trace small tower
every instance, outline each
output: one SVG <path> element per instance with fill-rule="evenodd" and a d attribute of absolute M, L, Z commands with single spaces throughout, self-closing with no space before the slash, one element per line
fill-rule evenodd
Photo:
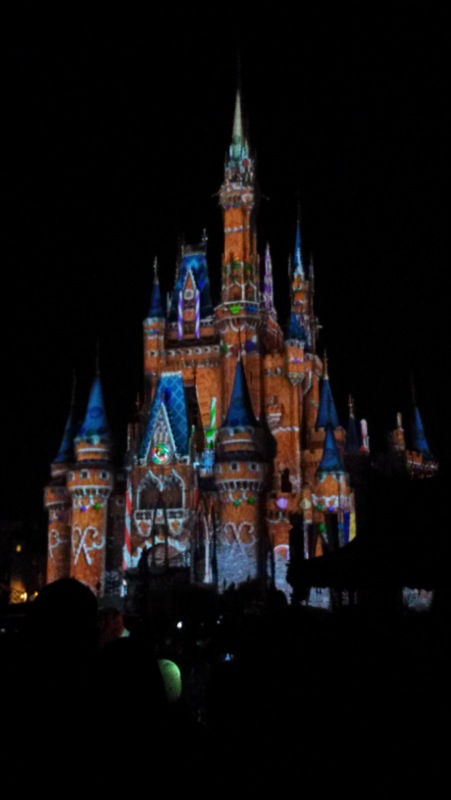
<path fill-rule="evenodd" d="M 49 516 L 48 529 L 47 578 L 47 583 L 70 576 L 71 546 L 71 498 L 66 486 L 67 474 L 74 460 L 74 438 L 77 432 L 77 427 L 74 414 L 75 390 L 75 379 L 73 385 L 71 406 L 59 451 L 51 466 L 51 481 L 45 489 L 44 504 Z"/>
<path fill-rule="evenodd" d="M 75 449 L 76 463 L 67 476 L 67 487 L 72 497 L 72 542 L 71 575 L 91 588 L 94 593 L 100 596 L 104 594 L 108 525 L 108 504 L 110 495 L 114 485 L 114 474 L 111 462 L 111 437 L 106 418 L 100 376 L 97 374 L 93 382 L 89 398 L 85 419 L 75 440 Z"/>
<path fill-rule="evenodd" d="M 163 365 L 165 338 L 165 328 L 166 322 L 158 276 L 158 269 L 157 260 L 155 257 L 154 264 L 154 276 L 151 300 L 149 312 L 143 323 L 144 345 L 144 372 L 147 385 L 158 376 L 162 369 Z"/>
<path fill-rule="evenodd" d="M 388 434 L 388 438 L 389 448 L 391 452 L 396 453 L 404 453 L 406 449 L 405 434 L 403 424 L 403 420 L 401 412 L 397 412 L 396 417 L 396 428 Z"/>
<path fill-rule="evenodd" d="M 414 405 L 412 411 L 411 437 L 411 447 L 406 450 L 406 454 L 407 468 L 411 477 L 415 478 L 422 477 L 430 477 L 437 472 L 438 465 L 429 448 L 419 410 L 414 398 Z"/>
<path fill-rule="evenodd" d="M 348 400 L 349 415 L 344 455 L 344 462 L 346 470 L 349 475 L 351 490 L 351 508 L 348 533 L 345 529 L 345 543 L 353 539 L 357 533 L 362 530 L 365 522 L 366 492 L 368 480 L 368 472 L 370 468 L 369 453 L 369 444 L 366 421 L 361 419 L 360 433 L 355 416 L 354 401 L 350 394 Z"/>
<path fill-rule="evenodd" d="M 295 246 L 292 272 L 290 269 L 291 289 L 291 310 L 288 331 L 288 339 L 297 339 L 303 341 L 306 349 L 312 352 L 313 346 L 312 321 L 312 306 L 313 288 L 306 274 L 302 257 L 300 223 L 298 220 L 296 229 Z"/>
<path fill-rule="evenodd" d="M 243 364 L 240 359 L 237 365 L 229 409 L 223 424 L 218 433 L 215 469 L 215 477 L 220 499 L 220 531 L 217 552 L 218 578 L 220 585 L 242 582 L 249 578 L 263 578 L 266 567 L 267 544 L 264 529 L 263 499 L 266 486 L 270 456 L 270 446 L 269 435 L 255 417 L 252 407 Z"/>
<path fill-rule="evenodd" d="M 322 520 L 318 522 L 318 528 L 325 551 L 335 550 L 344 545 L 349 539 L 349 523 L 351 508 L 351 494 L 348 474 L 345 469 L 337 444 L 332 426 L 329 422 L 327 426 L 322 457 L 316 473 L 316 482 L 314 494 L 314 504 L 317 511 L 322 516 Z"/>

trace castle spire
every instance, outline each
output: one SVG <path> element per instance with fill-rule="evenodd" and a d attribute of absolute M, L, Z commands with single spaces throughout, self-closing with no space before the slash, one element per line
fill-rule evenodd
<path fill-rule="evenodd" d="M 354 410 L 354 400 L 350 394 L 348 399 L 349 417 L 346 441 L 346 453 L 358 453 L 360 448 Z"/>
<path fill-rule="evenodd" d="M 155 256 L 153 268 L 154 276 L 151 300 L 150 309 L 149 308 L 148 318 L 164 318 L 164 314 L 161 293 L 158 276 L 158 265 L 157 258 Z"/>
<path fill-rule="evenodd" d="M 77 440 L 91 441 L 97 439 L 104 441 L 110 439 L 110 432 L 106 417 L 103 395 L 100 377 L 98 370 L 93 382 L 90 393 L 85 417 L 77 437 Z"/>
<path fill-rule="evenodd" d="M 426 438 L 421 418 L 418 407 L 415 405 L 413 409 L 412 432 L 413 447 L 418 452 L 428 456 L 430 455 L 429 447 Z"/>
<path fill-rule="evenodd" d="M 304 271 L 302 259 L 301 243 L 300 222 L 298 217 L 296 229 L 295 246 L 293 264 L 293 275 L 299 275 L 304 277 Z"/>
<path fill-rule="evenodd" d="M 255 228 L 252 213 L 255 202 L 255 185 L 254 164 L 244 135 L 241 105 L 241 94 L 238 88 L 236 96 L 232 136 L 232 140 L 225 166 L 224 180 L 219 192 L 220 204 L 223 210 L 224 234 L 222 302 L 233 302 L 237 300 L 244 300 L 250 302 L 259 302 L 259 281 L 258 258 L 255 245 Z"/>
<path fill-rule="evenodd" d="M 426 438 L 421 418 L 417 404 L 415 383 L 413 373 L 412 373 L 410 377 L 412 405 L 412 418 L 411 428 L 413 449 L 422 454 L 430 457 L 430 452 Z"/>
<path fill-rule="evenodd" d="M 326 428 L 330 426 L 334 429 L 339 427 L 339 421 L 333 397 L 330 386 L 328 371 L 328 359 L 326 353 L 324 356 L 324 362 L 322 386 L 316 426 L 318 428 Z"/>
<path fill-rule="evenodd" d="M 236 95 L 234 115 L 232 137 L 232 146 L 236 148 L 241 148 L 245 143 L 243 128 L 242 118 L 241 99 L 240 90 L 238 87 Z M 241 150 L 238 150 L 238 154 L 234 153 L 235 157 L 239 157 Z"/>
<path fill-rule="evenodd" d="M 265 253 L 264 271 L 263 290 L 263 305 L 270 313 L 274 311 L 273 280 L 272 263 L 269 244 L 267 242 Z"/>
<path fill-rule="evenodd" d="M 310 281 L 310 283 L 312 294 L 314 290 L 314 262 L 313 255 L 311 252 L 310 254 L 308 266 L 308 274 Z"/>
<path fill-rule="evenodd" d="M 259 424 L 254 414 L 245 373 L 241 358 L 237 363 L 234 382 L 228 411 L 222 427 L 226 428 L 246 426 L 249 427 L 259 427 Z"/>

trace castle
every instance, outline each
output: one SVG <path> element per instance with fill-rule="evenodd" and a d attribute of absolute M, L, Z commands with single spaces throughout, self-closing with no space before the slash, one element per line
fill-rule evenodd
<path fill-rule="evenodd" d="M 83 424 L 78 428 L 71 411 L 57 457 L 51 465 L 51 479 L 45 491 L 45 505 L 49 513 L 47 582 L 73 575 L 107 602 L 117 599 L 139 568 L 151 576 L 177 569 L 189 572 L 190 581 L 224 587 L 251 579 L 270 580 L 289 593 L 285 578 L 294 518 L 304 557 L 311 558 L 345 545 L 356 535 L 357 525 L 353 469 L 369 459 L 369 442 L 366 422 L 357 423 L 350 398 L 347 430 L 339 422 L 329 379 L 327 359 L 317 355 L 318 322 L 314 308 L 314 269 L 302 256 L 299 224 L 291 264 L 291 312 L 284 332 L 279 324 L 273 298 L 273 276 L 270 250 L 267 245 L 262 266 L 255 235 L 255 175 L 253 158 L 243 130 L 239 92 L 236 99 L 232 138 L 219 197 L 225 223 L 220 304 L 212 306 L 205 242 L 182 250 L 172 295 L 167 303 L 159 286 L 156 262 L 149 314 L 143 323 L 145 391 L 135 421 L 129 425 L 127 451 L 122 469 L 112 465 L 112 440 L 106 417 L 99 374 L 94 379 Z M 412 476 L 428 476 L 436 467 L 428 448 L 418 411 L 414 411 L 414 446 L 407 451 L 401 418 L 391 438 L 391 449 L 402 456 Z"/>

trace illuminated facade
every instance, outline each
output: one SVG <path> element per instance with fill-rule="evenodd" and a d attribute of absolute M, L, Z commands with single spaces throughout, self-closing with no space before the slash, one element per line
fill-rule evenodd
<path fill-rule="evenodd" d="M 294 514 L 305 558 L 311 558 L 348 543 L 356 534 L 355 502 L 350 465 L 369 456 L 366 422 L 356 423 L 351 401 L 347 429 L 340 425 L 329 380 L 327 359 L 320 359 L 316 351 L 319 324 L 314 312 L 314 266 L 303 259 L 299 225 L 291 267 L 291 311 L 285 333 L 279 325 L 273 299 L 273 280 L 270 250 L 267 245 L 262 265 L 257 246 L 254 215 L 255 191 L 254 163 L 242 127 L 240 99 L 237 95 L 232 138 L 219 197 L 225 223 L 220 303 L 212 306 L 206 254 L 206 239 L 197 247 L 185 247 L 179 261 L 174 290 L 168 303 L 161 294 L 156 266 L 149 314 L 144 321 L 144 366 L 145 390 L 136 421 L 129 426 L 125 467 L 118 474 L 111 462 L 111 444 L 99 375 L 94 381 L 83 426 L 77 431 L 70 416 L 44 499 L 49 512 L 48 581 L 73 574 L 100 595 L 113 598 L 120 593 L 124 576 L 132 578 L 138 567 L 156 575 L 172 567 L 189 569 L 191 581 L 225 586 L 256 578 L 274 581 L 286 591 L 285 575 Z M 423 434 L 410 454 L 419 473 L 432 463 Z"/>

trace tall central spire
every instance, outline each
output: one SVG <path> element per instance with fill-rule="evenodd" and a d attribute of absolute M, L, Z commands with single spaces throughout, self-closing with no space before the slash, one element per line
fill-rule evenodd
<path fill-rule="evenodd" d="M 231 152 L 230 155 L 237 159 L 240 157 L 242 148 L 246 145 L 243 128 L 241 102 L 240 90 L 238 88 L 236 95 L 234 116 L 233 125 Z"/>
<path fill-rule="evenodd" d="M 232 138 L 225 166 L 225 177 L 219 195 L 224 214 L 223 302 L 242 300 L 257 301 L 258 297 L 257 256 L 255 250 L 254 233 L 251 219 L 254 206 L 255 184 L 254 165 L 244 133 L 240 89 L 236 94 L 232 134 Z"/>

